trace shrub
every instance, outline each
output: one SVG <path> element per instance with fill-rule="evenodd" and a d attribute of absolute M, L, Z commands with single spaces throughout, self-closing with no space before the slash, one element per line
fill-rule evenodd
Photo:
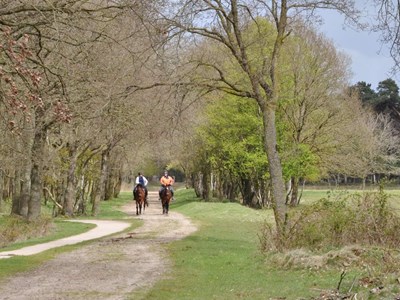
<path fill-rule="evenodd" d="M 264 224 L 260 238 L 262 250 L 275 249 L 290 249 L 303 248 L 311 250 L 327 250 L 348 245 L 376 246 L 390 248 L 396 248 L 400 246 L 400 218 L 395 213 L 388 203 L 388 196 L 382 189 L 378 192 L 372 192 L 348 195 L 339 200 L 327 198 L 319 201 L 311 205 L 291 210 L 288 218 L 287 233 L 283 242 L 278 246 L 273 229 L 270 225 Z"/>

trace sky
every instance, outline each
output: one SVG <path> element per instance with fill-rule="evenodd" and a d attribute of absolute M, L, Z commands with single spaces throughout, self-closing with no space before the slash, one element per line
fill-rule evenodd
<path fill-rule="evenodd" d="M 351 69 L 353 75 L 350 81 L 351 85 L 360 81 L 364 81 L 371 84 L 371 88 L 376 89 L 379 82 L 391 77 L 400 87 L 400 76 L 391 74 L 391 70 L 393 62 L 389 54 L 388 47 L 379 41 L 379 34 L 370 32 L 357 30 L 344 25 L 344 18 L 338 13 L 331 11 L 324 11 L 320 13 L 324 23 L 318 27 L 319 31 L 323 33 L 326 37 L 332 41 L 338 50 L 350 56 L 352 62 Z M 365 11 L 364 5 L 366 5 L 367 1 L 361 1 L 357 0 L 359 7 Z"/>

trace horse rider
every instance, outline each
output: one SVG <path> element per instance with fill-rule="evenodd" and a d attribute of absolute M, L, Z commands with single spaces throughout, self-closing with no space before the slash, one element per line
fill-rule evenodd
<path fill-rule="evenodd" d="M 139 171 L 138 175 L 135 180 L 135 187 L 133 191 L 134 194 L 134 196 L 137 189 L 138 185 L 140 185 L 144 188 L 145 192 L 145 200 L 147 207 L 148 205 L 147 197 L 148 193 L 147 187 L 148 181 L 145 176 L 143 176 Z"/>
<path fill-rule="evenodd" d="M 170 176 L 168 175 L 168 171 L 166 170 L 165 169 L 164 174 L 160 179 L 161 187 L 159 191 L 159 196 L 161 200 L 161 195 L 164 189 L 168 186 L 170 187 L 170 190 L 172 195 L 172 199 L 173 201 L 174 192 L 172 186 L 174 183 L 174 179 Z"/>

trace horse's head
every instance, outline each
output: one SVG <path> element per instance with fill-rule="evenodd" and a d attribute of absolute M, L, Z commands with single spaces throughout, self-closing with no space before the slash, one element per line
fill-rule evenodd
<path fill-rule="evenodd" d="M 161 195 L 162 198 L 166 198 L 168 201 L 172 196 L 171 190 L 170 186 L 164 186 L 164 190 L 163 188 Z"/>
<path fill-rule="evenodd" d="M 144 186 L 140 184 L 138 184 L 136 188 L 136 196 L 139 197 L 143 195 L 144 198 L 145 193 Z"/>

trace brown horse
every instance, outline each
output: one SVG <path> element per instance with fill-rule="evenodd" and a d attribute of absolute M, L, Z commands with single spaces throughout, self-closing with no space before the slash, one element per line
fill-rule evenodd
<path fill-rule="evenodd" d="M 160 195 L 161 197 L 162 206 L 163 210 L 163 214 L 164 214 L 168 215 L 169 207 L 170 202 L 172 197 L 172 193 L 170 189 L 170 186 L 165 186 Z"/>
<path fill-rule="evenodd" d="M 142 214 L 142 208 L 143 210 L 143 214 L 145 210 L 145 201 L 146 203 L 145 195 L 145 191 L 144 187 L 140 184 L 138 184 L 134 193 L 134 199 L 136 202 L 136 215 Z"/>

